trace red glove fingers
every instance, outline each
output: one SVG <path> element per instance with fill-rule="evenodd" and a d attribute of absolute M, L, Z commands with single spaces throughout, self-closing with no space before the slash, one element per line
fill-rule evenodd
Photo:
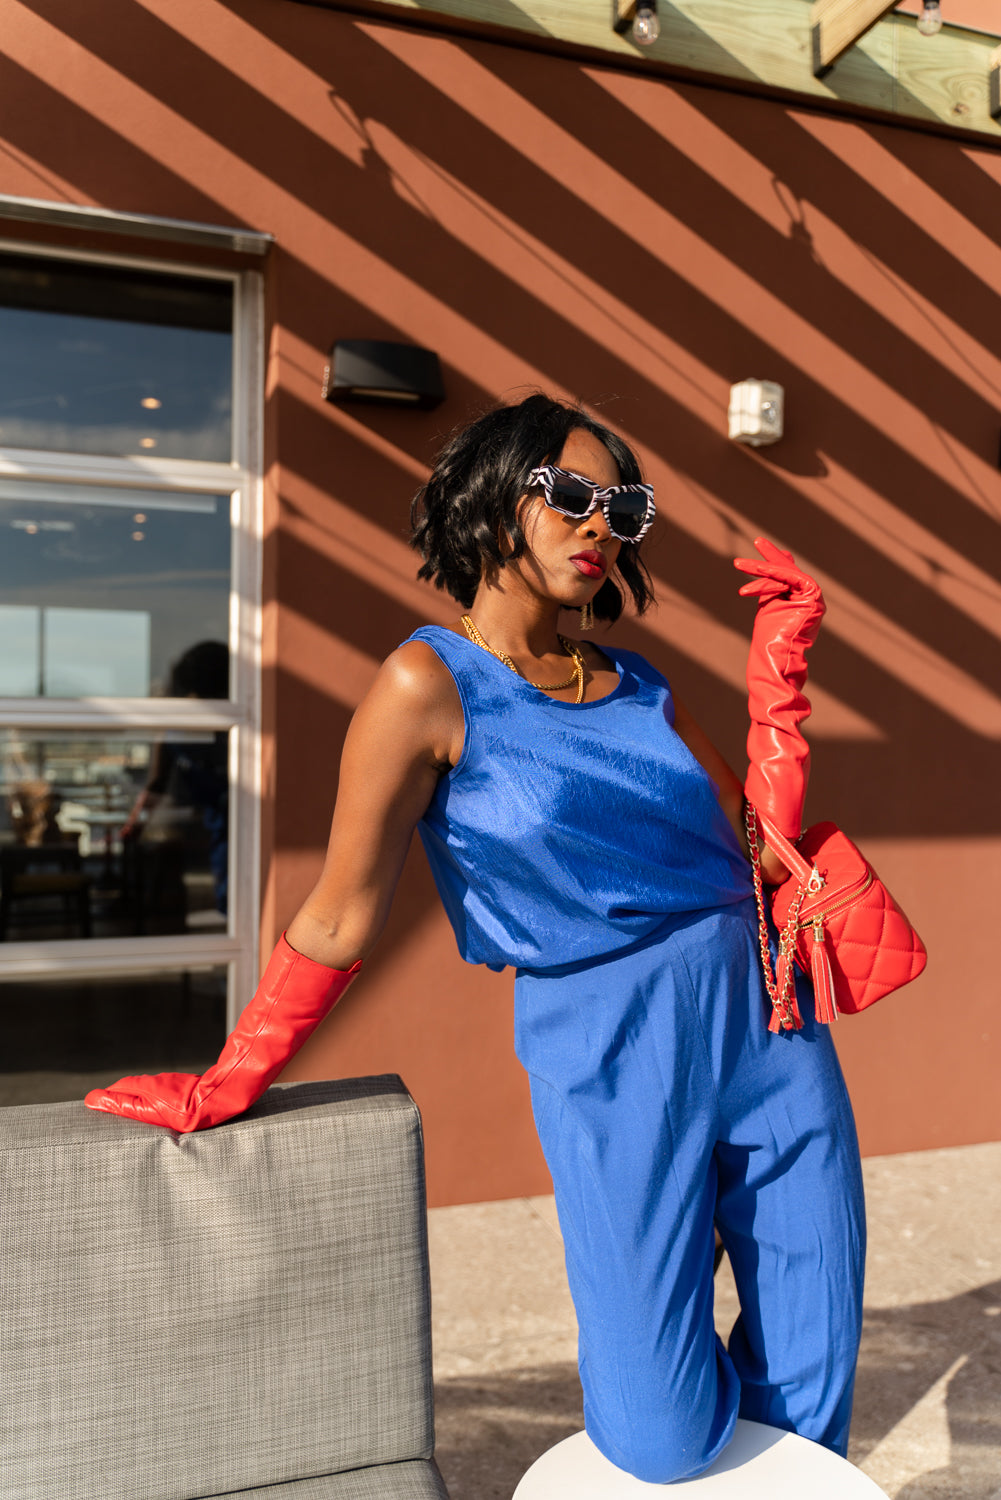
<path fill-rule="evenodd" d="M 241 1015 L 217 1062 L 204 1075 L 166 1074 L 123 1078 L 109 1088 L 90 1091 L 84 1101 L 91 1108 L 170 1128 L 183 1133 L 214 1126 L 248 1109 L 272 1082 L 348 987 L 361 965 L 360 960 L 349 971 L 338 971 L 314 962 L 292 949 L 283 934 L 271 957 L 254 996 Z"/>
<path fill-rule="evenodd" d="M 764 538 L 757 538 L 754 543 L 765 560 L 739 558 L 734 560 L 734 567 L 752 576 L 752 581 L 744 585 L 739 591 L 742 596 L 756 596 L 762 599 L 787 595 L 790 601 L 812 606 L 819 602 L 821 617 L 825 611 L 819 584 L 796 565 L 792 555 Z"/>

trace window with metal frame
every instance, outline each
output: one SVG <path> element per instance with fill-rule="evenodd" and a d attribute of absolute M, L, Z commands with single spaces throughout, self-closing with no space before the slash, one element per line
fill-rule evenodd
<path fill-rule="evenodd" d="M 246 998 L 256 972 L 258 893 L 260 458 L 262 287 L 258 271 L 231 272 L 113 255 L 87 255 L 0 241 L 0 982 L 17 1015 L 0 1069 L 0 1104 L 70 1097 L 122 1073 L 198 1067 L 210 1060 Z"/>

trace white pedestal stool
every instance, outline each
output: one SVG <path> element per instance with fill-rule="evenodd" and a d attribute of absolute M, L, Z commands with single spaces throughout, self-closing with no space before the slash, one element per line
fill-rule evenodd
<path fill-rule="evenodd" d="M 761 1424 L 738 1419 L 734 1439 L 713 1466 L 695 1479 L 664 1485 L 647 1483 L 631 1476 L 604 1457 L 583 1431 L 567 1438 L 542 1455 L 525 1474 L 515 1491 L 514 1500 L 652 1500 L 655 1495 L 664 1500 L 805 1500 L 886 1500 L 885 1492 L 853 1465 L 807 1439 Z"/>

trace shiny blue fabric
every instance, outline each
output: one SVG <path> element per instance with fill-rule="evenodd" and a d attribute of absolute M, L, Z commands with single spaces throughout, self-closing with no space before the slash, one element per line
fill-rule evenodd
<path fill-rule="evenodd" d="M 578 1326 L 585 1426 L 593 1442 L 615 1465 L 652 1484 L 691 1478 L 711 1465 L 729 1441 L 737 1416 L 795 1432 L 845 1455 L 862 1316 L 865 1222 L 861 1170 L 853 1117 L 828 1026 L 816 1024 L 803 986 L 804 1029 L 792 1035 L 768 1033 L 753 899 L 712 911 L 669 917 L 647 942 L 605 960 L 540 972 L 519 971 L 515 986 L 515 1050 L 530 1076 L 535 1122 L 553 1181 Z M 713 1331 L 713 1223 L 727 1247 L 742 1310 L 725 1348 Z"/>
<path fill-rule="evenodd" d="M 845 1453 L 860 1328 L 865 1229 L 860 1166 L 851 1110 L 828 1028 L 816 1025 L 805 993 L 803 1032 L 770 1035 L 750 873 L 708 778 L 674 731 L 670 689 L 661 675 L 633 652 L 607 650 L 619 673 L 618 687 L 603 700 L 578 706 L 550 700 L 470 641 L 438 626 L 416 631 L 450 669 L 463 703 L 466 742 L 459 764 L 442 781 L 419 829 L 463 957 L 495 967 L 515 964 L 515 1046 L 530 1077 L 535 1121 L 553 1180 L 578 1324 L 586 1428 L 595 1444 L 618 1466 L 653 1484 L 688 1478 L 706 1470 L 730 1440 L 737 1414 L 791 1430 Z M 714 1221 L 728 1247 L 742 1311 L 725 1349 L 713 1329 L 712 1233 Z"/>
<path fill-rule="evenodd" d="M 459 692 L 465 719 L 465 745 L 459 762 L 441 781 L 418 830 L 462 956 L 470 963 L 540 969 L 597 958 L 631 947 L 655 932 L 667 914 L 727 906 L 751 894 L 750 870 L 717 799 L 715 786 L 676 733 L 670 688 L 662 675 L 636 653 L 603 647 L 619 673 L 618 687 L 598 701 L 576 705 L 548 698 L 472 641 L 440 626 L 423 626 L 410 639 L 428 643 L 451 672 Z"/>

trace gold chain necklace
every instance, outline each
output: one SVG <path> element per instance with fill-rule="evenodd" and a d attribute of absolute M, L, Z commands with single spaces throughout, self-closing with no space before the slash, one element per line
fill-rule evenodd
<path fill-rule="evenodd" d="M 540 684 L 532 681 L 522 674 L 510 656 L 491 647 L 482 635 L 470 616 L 466 614 L 461 617 L 461 623 L 468 636 L 473 642 L 505 664 L 516 674 L 536 689 L 546 692 L 560 691 L 576 683 L 577 693 L 575 701 L 579 705 L 583 700 L 585 667 L 582 654 L 574 642 L 559 634 L 558 639 L 561 645 L 574 662 L 574 671 L 565 681 L 554 684 Z"/>

